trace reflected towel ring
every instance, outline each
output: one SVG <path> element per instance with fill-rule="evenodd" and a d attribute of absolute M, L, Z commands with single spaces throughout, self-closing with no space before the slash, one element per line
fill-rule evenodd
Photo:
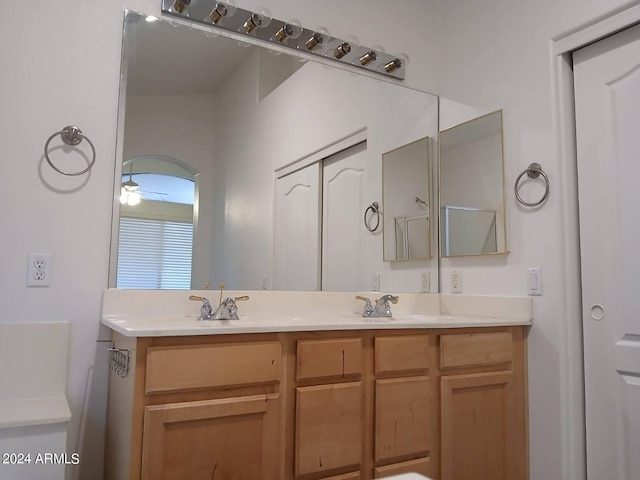
<path fill-rule="evenodd" d="M 364 211 L 364 222 L 365 226 L 369 232 L 375 232 L 378 228 L 380 224 L 380 211 L 378 202 L 374 202 Z M 375 226 L 372 227 L 370 222 L 367 221 L 367 215 L 370 210 L 376 217 L 376 221 Z"/>
<path fill-rule="evenodd" d="M 514 191 L 517 201 L 525 206 L 530 207 L 538 206 L 546 200 L 550 191 L 550 183 L 547 175 L 542 169 L 540 164 L 536 163 L 531 163 L 516 179 L 514 187 Z M 526 173 L 529 178 L 535 179 L 542 175 L 545 182 L 545 190 L 541 199 L 536 202 L 525 202 L 520 196 L 518 190 L 520 180 Z"/>
<path fill-rule="evenodd" d="M 94 145 L 89 138 L 85 136 L 79 128 L 74 126 L 65 126 L 62 130 L 55 133 L 50 136 L 45 143 L 44 148 L 44 156 L 50 166 L 59 173 L 69 176 L 74 176 L 81 175 L 89 171 L 95 163 L 96 159 L 96 150 Z M 86 139 L 92 149 L 93 157 L 86 169 L 76 172 L 67 172 L 59 169 L 53 164 L 48 155 L 48 148 L 51 141 L 56 135 L 59 135 L 65 144 L 73 146 L 80 144 L 83 139 Z"/>

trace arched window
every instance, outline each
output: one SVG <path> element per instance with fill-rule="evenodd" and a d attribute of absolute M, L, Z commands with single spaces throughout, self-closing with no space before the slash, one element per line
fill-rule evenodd
<path fill-rule="evenodd" d="M 191 289 L 192 256 L 194 227 L 193 217 L 195 192 L 195 176 L 197 172 L 183 162 L 168 156 L 145 155 L 123 162 L 116 287 L 120 288 L 141 289 Z"/>

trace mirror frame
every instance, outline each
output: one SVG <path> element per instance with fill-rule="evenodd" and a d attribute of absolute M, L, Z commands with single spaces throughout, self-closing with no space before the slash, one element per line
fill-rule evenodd
<path fill-rule="evenodd" d="M 505 159 L 504 122 L 504 113 L 502 109 L 498 109 L 465 121 L 447 128 L 440 131 L 438 137 L 438 213 L 438 250 L 440 258 L 453 258 L 504 255 L 510 253 L 508 239 L 508 225 L 507 204 Z M 500 216 L 503 226 L 501 234 L 496 230 L 496 243 L 502 240 L 505 249 L 496 252 L 463 254 L 459 255 L 443 255 L 444 250 L 442 245 L 443 227 L 443 220 L 441 212 L 444 206 L 442 203 L 442 142 L 441 135 L 454 129 L 468 125 L 496 114 L 499 114 L 501 168 L 500 168 L 502 191 L 502 213 Z"/>

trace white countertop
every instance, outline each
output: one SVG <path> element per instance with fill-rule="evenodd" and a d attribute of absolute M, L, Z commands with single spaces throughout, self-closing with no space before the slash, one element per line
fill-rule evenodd
<path fill-rule="evenodd" d="M 251 315 L 240 315 L 238 320 L 198 320 L 196 316 L 161 316 L 111 315 L 103 317 L 102 323 L 113 330 L 126 336 L 143 337 L 252 333 L 307 331 L 381 329 L 446 328 L 481 327 L 527 325 L 531 324 L 531 320 L 462 316 L 447 316 L 415 315 L 387 318 L 366 318 L 356 315 L 301 316 L 282 314 L 255 314 Z"/>
<path fill-rule="evenodd" d="M 400 303 L 392 306 L 393 318 L 363 318 L 360 313 L 363 302 L 354 299 L 354 294 L 315 292 L 234 292 L 228 296 L 248 294 L 252 300 L 238 304 L 240 311 L 239 320 L 198 320 L 199 304 L 187 300 L 188 294 L 205 295 L 214 303 L 219 292 L 213 291 L 196 292 L 109 290 L 104 291 L 102 323 L 120 334 L 131 337 L 172 336 L 336 330 L 450 328 L 532 325 L 532 308 L 531 299 L 526 297 L 499 297 L 423 294 L 400 294 Z"/>

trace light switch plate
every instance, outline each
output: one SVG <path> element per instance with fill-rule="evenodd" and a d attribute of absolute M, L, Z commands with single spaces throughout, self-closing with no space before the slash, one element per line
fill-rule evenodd
<path fill-rule="evenodd" d="M 532 267 L 527 270 L 527 275 L 528 295 L 533 296 L 542 296 L 542 273 L 540 267 Z"/>

